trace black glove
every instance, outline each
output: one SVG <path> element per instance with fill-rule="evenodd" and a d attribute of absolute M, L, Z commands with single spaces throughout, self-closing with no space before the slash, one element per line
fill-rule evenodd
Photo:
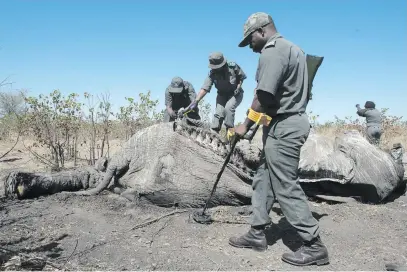
<path fill-rule="evenodd" d="M 356 104 L 356 107 L 359 108 L 360 106 L 360 104 Z"/>
<path fill-rule="evenodd" d="M 197 101 L 193 101 L 188 107 L 183 110 L 183 113 L 186 112 L 193 110 L 197 107 L 198 102 Z"/>
<path fill-rule="evenodd" d="M 168 111 L 169 116 L 172 118 L 176 118 L 177 115 L 176 114 L 174 110 L 169 110 L 171 111 Z"/>

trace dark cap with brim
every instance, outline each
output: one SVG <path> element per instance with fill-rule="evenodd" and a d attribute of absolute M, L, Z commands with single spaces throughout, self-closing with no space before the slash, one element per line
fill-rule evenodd
<path fill-rule="evenodd" d="M 209 63 L 208 67 L 211 69 L 216 69 L 220 68 L 226 64 L 226 60 L 221 52 L 213 52 L 215 53 L 211 53 L 209 57 Z"/>
<path fill-rule="evenodd" d="M 248 34 L 248 35 L 244 37 L 242 41 L 240 42 L 238 46 L 241 47 L 245 47 L 249 44 L 248 37 L 251 33 Z"/>
<path fill-rule="evenodd" d="M 263 12 L 258 12 L 249 16 L 249 17 L 246 21 L 243 28 L 243 38 L 241 42 L 240 42 L 238 46 L 240 47 L 244 47 L 248 45 L 249 43 L 248 38 L 253 32 L 262 27 L 272 22 L 272 20 L 271 16 Z"/>
<path fill-rule="evenodd" d="M 170 87 L 169 85 L 168 91 L 171 93 L 180 93 L 182 92 L 184 88 L 184 84 L 182 78 L 178 77 L 174 77 L 171 82 Z"/>

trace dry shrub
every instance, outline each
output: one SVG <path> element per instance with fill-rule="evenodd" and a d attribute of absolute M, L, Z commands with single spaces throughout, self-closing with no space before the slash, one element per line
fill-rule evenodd
<path fill-rule="evenodd" d="M 381 109 L 383 133 L 381 137 L 380 147 L 384 150 L 390 150 L 395 143 L 401 143 L 405 149 L 407 146 L 407 121 L 403 121 L 403 117 L 387 115 L 388 108 Z M 333 138 L 348 130 L 358 130 L 366 138 L 366 125 L 365 118 L 355 117 L 357 118 L 347 117 L 341 119 L 335 116 L 335 121 L 326 122 L 322 124 L 317 123 L 318 115 L 313 115 L 311 111 L 309 115 L 311 123 L 317 133 Z"/>

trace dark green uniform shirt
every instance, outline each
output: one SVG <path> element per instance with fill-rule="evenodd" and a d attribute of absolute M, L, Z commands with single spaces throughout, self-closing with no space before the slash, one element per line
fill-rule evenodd
<path fill-rule="evenodd" d="M 274 97 L 273 101 L 259 101 L 263 108 L 265 108 L 268 115 L 273 117 L 277 115 L 291 113 L 305 113 L 308 102 L 307 98 L 308 86 L 308 74 L 306 62 L 306 56 L 302 50 L 296 45 L 282 37 L 279 33 L 275 33 L 268 41 L 262 50 L 259 60 L 256 76 L 257 85 L 256 90 L 261 90 L 271 93 Z"/>
<path fill-rule="evenodd" d="M 376 109 L 361 109 L 361 108 L 357 110 L 357 113 L 359 116 L 366 117 L 366 123 L 367 127 L 374 126 L 381 126 L 381 124 L 382 120 L 380 111 L 379 111 Z"/>
<path fill-rule="evenodd" d="M 239 82 L 246 79 L 246 75 L 239 65 L 233 62 L 228 62 L 227 64 L 228 68 L 227 72 L 223 73 L 214 73 L 213 70 L 210 71 L 208 76 L 205 80 L 202 88 L 208 92 L 209 92 L 214 84 L 218 91 L 218 94 L 223 95 L 223 94 L 228 95 L 232 95 L 236 89 Z"/>
<path fill-rule="evenodd" d="M 186 107 L 195 100 L 196 96 L 196 93 L 192 85 L 192 84 L 187 81 L 183 81 L 184 85 L 184 90 L 179 94 L 170 93 L 169 91 L 169 87 L 167 87 L 165 94 L 165 106 L 170 106 L 173 110 L 177 110 L 181 108 L 182 107 Z"/>

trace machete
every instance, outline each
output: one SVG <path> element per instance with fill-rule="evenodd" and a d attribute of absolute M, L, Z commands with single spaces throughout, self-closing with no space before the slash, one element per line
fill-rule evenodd
<path fill-rule="evenodd" d="M 324 59 L 324 57 L 322 57 L 314 55 L 308 55 L 307 53 L 306 58 L 306 59 L 308 74 L 308 98 L 307 96 L 308 101 L 311 100 L 312 100 L 312 93 L 313 81 L 319 68 L 322 63 Z"/>

